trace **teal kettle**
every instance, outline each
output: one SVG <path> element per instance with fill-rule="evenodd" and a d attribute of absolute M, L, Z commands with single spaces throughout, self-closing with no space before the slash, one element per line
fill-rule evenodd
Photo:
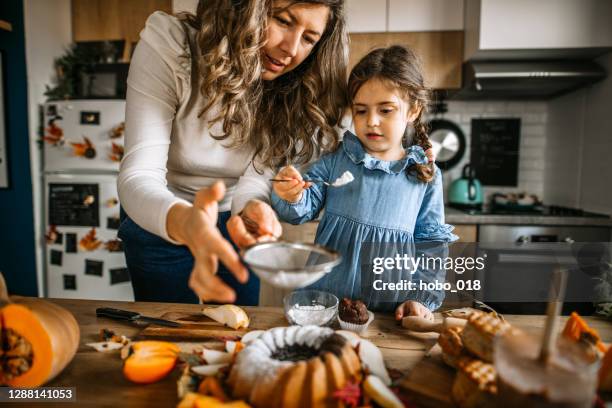
<path fill-rule="evenodd" d="M 454 207 L 464 209 L 481 209 L 483 202 L 483 195 L 481 183 L 475 176 L 475 168 L 468 163 L 462 168 L 462 177 L 454 181 L 449 188 L 449 204 Z"/>

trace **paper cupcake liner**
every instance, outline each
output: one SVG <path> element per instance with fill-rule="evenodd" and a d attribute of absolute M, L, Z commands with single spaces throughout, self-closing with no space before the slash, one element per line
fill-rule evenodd
<path fill-rule="evenodd" d="M 338 314 L 338 319 L 340 326 L 343 330 L 347 330 L 355 332 L 361 334 L 365 332 L 370 324 L 374 319 L 374 312 L 368 311 L 369 316 L 368 321 L 364 324 L 357 324 L 346 322 L 340 319 Z"/>

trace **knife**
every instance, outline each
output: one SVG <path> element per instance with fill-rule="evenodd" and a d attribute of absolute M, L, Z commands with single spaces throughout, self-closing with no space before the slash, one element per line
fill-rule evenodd
<path fill-rule="evenodd" d="M 118 320 L 123 320 L 135 322 L 135 321 L 142 322 L 164 326 L 173 327 L 180 327 L 181 324 L 173 321 L 157 318 L 152 317 L 144 316 L 139 313 L 130 311 L 112 308 L 96 308 L 96 317 L 106 317 Z"/>

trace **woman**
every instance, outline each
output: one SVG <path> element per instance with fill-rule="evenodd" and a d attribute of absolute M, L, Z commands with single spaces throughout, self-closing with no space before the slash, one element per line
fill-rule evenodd
<path fill-rule="evenodd" d="M 340 122 L 346 96 L 344 78 L 346 72 L 347 44 L 343 13 L 343 0 L 200 0 L 196 14 L 173 17 L 157 11 L 149 18 L 132 59 L 128 81 L 126 117 L 126 149 L 118 181 L 119 196 L 124 210 L 119 235 L 123 242 L 136 300 L 153 301 L 195 302 L 199 299 L 257 305 L 259 285 L 254 277 L 247 281 L 248 274 L 231 245 L 226 240 L 229 236 L 240 247 L 281 235 L 280 225 L 267 202 L 270 191 L 268 180 L 275 167 L 288 163 L 306 163 L 323 149 L 334 148 L 339 141 L 334 126 Z M 240 216 L 230 217 L 230 211 L 255 221 L 258 228 L 247 230 Z M 216 277 L 219 259 L 230 270 L 220 267 Z"/>

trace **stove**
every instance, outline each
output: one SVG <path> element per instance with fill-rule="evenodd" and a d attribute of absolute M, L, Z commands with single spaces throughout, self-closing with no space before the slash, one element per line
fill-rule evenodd
<path fill-rule="evenodd" d="M 542 206 L 496 206 L 486 207 L 482 209 L 476 209 L 456 208 L 470 215 L 533 215 L 544 216 L 567 217 L 607 218 L 611 218 L 609 215 L 590 212 L 580 209 L 554 205 L 546 206 L 540 205 Z"/>

